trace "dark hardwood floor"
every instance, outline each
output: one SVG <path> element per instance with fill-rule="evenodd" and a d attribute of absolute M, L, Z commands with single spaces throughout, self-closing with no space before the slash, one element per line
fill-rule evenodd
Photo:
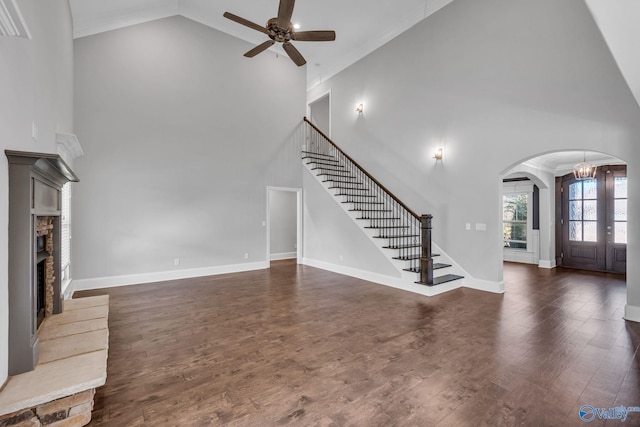
<path fill-rule="evenodd" d="M 640 406 L 640 324 L 622 320 L 626 294 L 624 276 L 559 269 L 548 270 L 507 262 L 504 275 L 507 292 L 502 296 L 463 288 L 433 298 L 428 298 L 286 261 L 273 263 L 269 270 L 75 293 L 75 297 L 110 294 L 110 343 L 107 384 L 97 391 L 91 426 L 195 426 L 218 425 L 253 426 L 299 425 L 304 426 L 561 426 L 584 425 L 577 414 L 582 404 L 604 409 L 615 406 Z M 640 425 L 640 413 L 631 413 L 624 424 L 617 420 L 604 424 L 597 419 L 588 425 Z"/>

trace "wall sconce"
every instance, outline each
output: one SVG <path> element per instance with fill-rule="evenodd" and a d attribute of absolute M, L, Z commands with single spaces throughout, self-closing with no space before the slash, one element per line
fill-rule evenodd
<path fill-rule="evenodd" d="M 435 159 L 438 160 L 442 160 L 443 158 L 443 148 L 438 148 L 435 153 L 434 156 Z"/>
<path fill-rule="evenodd" d="M 361 103 L 356 107 L 356 111 L 360 114 L 364 113 L 363 112 L 363 104 Z"/>

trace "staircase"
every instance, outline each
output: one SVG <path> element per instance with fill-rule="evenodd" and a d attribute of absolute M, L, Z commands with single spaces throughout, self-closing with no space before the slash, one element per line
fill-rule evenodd
<path fill-rule="evenodd" d="M 447 287 L 441 291 L 453 289 L 462 286 L 463 281 L 462 270 L 446 257 L 432 251 L 431 232 L 432 215 L 418 215 L 409 208 L 343 151 L 320 130 L 306 118 L 304 118 L 307 129 L 307 143 L 302 152 L 303 164 L 329 192 L 335 196 L 346 213 L 351 216 L 398 270 L 402 280 L 412 284 L 419 284 L 430 288 Z M 421 293 L 429 295 L 441 292 L 426 291 Z M 438 258 L 438 262 L 434 262 L 433 257 Z"/>

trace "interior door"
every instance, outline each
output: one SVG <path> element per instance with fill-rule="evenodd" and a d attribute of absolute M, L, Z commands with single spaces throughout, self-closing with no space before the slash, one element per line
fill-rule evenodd
<path fill-rule="evenodd" d="M 626 272 L 626 207 L 627 203 L 626 178 L 626 166 L 605 166 L 599 168 L 594 180 L 576 180 L 572 174 L 562 177 L 561 194 L 561 221 L 562 233 L 561 266 L 591 270 L 621 272 Z"/>

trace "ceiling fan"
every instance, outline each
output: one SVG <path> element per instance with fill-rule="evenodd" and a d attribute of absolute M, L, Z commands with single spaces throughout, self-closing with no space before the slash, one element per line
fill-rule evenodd
<path fill-rule="evenodd" d="M 224 17 L 265 34 L 271 39 L 255 47 L 244 54 L 245 57 L 251 58 L 267 49 L 277 42 L 282 43 L 285 51 L 294 63 L 298 66 L 304 65 L 306 61 L 299 51 L 291 43 L 291 41 L 335 41 L 335 32 L 328 30 L 306 31 L 295 32 L 291 21 L 295 0 L 280 0 L 278 12 L 278 16 L 268 20 L 265 27 L 228 12 L 224 12 Z"/>

